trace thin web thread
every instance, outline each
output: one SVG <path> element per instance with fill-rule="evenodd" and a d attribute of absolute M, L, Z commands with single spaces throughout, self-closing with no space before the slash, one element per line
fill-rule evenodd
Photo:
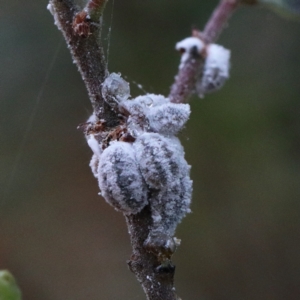
<path fill-rule="evenodd" d="M 112 24 L 113 20 L 114 4 L 114 0 L 112 2 L 112 10 L 111 15 L 110 24 L 107 37 L 108 42 L 107 45 L 107 56 L 106 54 L 107 60 L 107 69 L 108 71 L 109 56 L 110 44 L 111 36 Z"/>
<path fill-rule="evenodd" d="M 125 75 L 123 77 L 128 81 L 131 83 L 132 83 L 140 90 L 145 94 L 146 94 L 150 93 L 148 92 L 144 89 L 144 86 L 131 78 L 129 76 Z"/>
<path fill-rule="evenodd" d="M 9 176 L 8 183 L 6 189 L 4 190 L 4 194 L 1 203 L 2 205 L 5 204 L 10 193 L 11 188 L 20 162 L 22 157 L 25 145 L 32 128 L 38 109 L 41 100 L 50 77 L 50 74 L 54 66 L 55 62 L 57 58 L 62 45 L 63 41 L 61 40 L 57 47 L 55 51 L 52 59 L 47 70 L 43 81 L 32 110 L 22 139 L 16 156 L 14 160 L 13 165 L 11 172 Z"/>
<path fill-rule="evenodd" d="M 114 6 L 115 0 L 113 0 L 112 3 L 112 9 L 111 13 L 110 24 L 107 37 L 107 48 L 106 61 L 107 69 L 108 71 L 109 55 L 110 47 L 111 35 L 113 19 Z M 135 81 L 128 78 L 128 76 L 122 76 L 125 78 L 130 81 L 140 90 L 146 94 L 148 93 L 144 88 L 142 85 Z"/>

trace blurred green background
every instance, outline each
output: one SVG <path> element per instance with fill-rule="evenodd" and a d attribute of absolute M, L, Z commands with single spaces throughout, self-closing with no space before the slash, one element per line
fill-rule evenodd
<path fill-rule="evenodd" d="M 202 98 L 191 98 L 192 116 L 180 138 L 186 149 L 186 158 L 191 165 L 194 190 L 192 207 L 193 213 L 184 219 L 177 232 L 177 237 L 182 239 L 182 244 L 175 256 L 177 292 L 185 300 L 285 300 L 300 299 L 300 23 L 281 18 L 270 11 L 258 8 L 242 8 L 234 15 L 219 42 L 232 51 L 232 63 L 231 78 L 220 92 Z M 46 9 L 47 1 L 24 1 L 12 0 L 1 3 L 0 18 L 0 247 L 0 269 L 7 268 L 13 272 L 23 292 L 24 300 L 145 299 L 143 291 L 125 264 L 131 253 L 128 234 L 122 214 L 115 212 L 98 194 L 97 183 L 88 167 L 91 154 L 81 132 L 76 130 L 77 125 L 87 119 L 92 110 L 84 86 L 60 33 L 53 24 L 53 18 Z M 192 25 L 202 28 L 218 1 L 176 0 L 172 1 L 154 0 L 132 1 L 115 0 L 113 9 L 111 2 L 106 9 L 103 38 L 107 46 L 107 34 L 113 12 L 112 33 L 110 41 L 109 70 L 121 73 L 131 84 L 133 96 L 140 92 L 133 82 L 141 83 L 147 92 L 167 94 L 177 70 L 180 56 L 174 50 L 175 43 L 189 35 Z"/>

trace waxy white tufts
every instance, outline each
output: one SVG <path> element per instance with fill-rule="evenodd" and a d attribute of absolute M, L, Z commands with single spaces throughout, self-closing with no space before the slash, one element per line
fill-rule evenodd
<path fill-rule="evenodd" d="M 176 44 L 176 50 L 177 50 L 182 53 L 181 59 L 181 63 L 179 67 L 179 69 L 181 69 L 189 58 L 190 58 L 194 51 L 195 52 L 199 55 L 200 55 L 203 50 L 204 50 L 205 46 L 204 42 L 198 38 L 194 37 L 188 37 L 181 41 Z"/>
<path fill-rule="evenodd" d="M 192 190 L 192 182 L 189 175 L 190 171 L 190 167 L 184 158 L 184 151 L 179 140 L 175 137 L 166 137 L 157 133 L 145 133 L 138 138 L 133 145 L 135 150 L 137 161 L 139 165 L 141 173 L 150 191 L 150 196 L 149 200 L 151 207 L 153 223 L 150 234 L 154 238 L 147 241 L 156 244 L 156 239 L 163 235 L 173 236 L 176 228 L 182 219 L 190 210 L 190 206 Z"/>
<path fill-rule="evenodd" d="M 225 81 L 229 78 L 230 60 L 230 50 L 226 49 L 222 46 L 215 44 L 211 44 L 207 46 L 207 55 L 203 69 L 203 73 L 199 79 L 196 84 L 196 90 L 199 97 L 203 97 L 207 93 L 213 92 L 218 90 L 224 85 Z"/>
<path fill-rule="evenodd" d="M 126 214 L 138 213 L 147 203 L 147 189 L 140 173 L 133 148 L 131 144 L 123 142 L 114 142 L 107 148 L 102 153 L 98 169 L 98 179 L 101 192 L 106 201 L 117 209 Z"/>
<path fill-rule="evenodd" d="M 174 253 L 177 243 L 173 236 L 177 226 L 185 215 L 190 212 L 190 206 L 192 191 L 192 182 L 190 178 L 190 168 L 184 157 L 184 151 L 179 140 L 175 135 L 183 128 L 190 115 L 190 106 L 186 104 L 179 104 L 171 103 L 168 98 L 161 95 L 149 94 L 129 99 L 129 86 L 118 74 L 112 73 L 104 82 L 102 88 L 103 97 L 122 117 L 122 126 L 132 138 L 122 142 L 122 136 L 112 134 L 114 129 L 106 130 L 104 125 L 102 131 L 94 133 L 87 130 L 86 135 L 88 143 L 94 154 L 90 163 L 93 174 L 97 178 L 102 195 L 108 203 L 118 210 L 126 214 L 137 214 L 149 203 L 153 220 L 145 246 L 150 251 L 158 251 L 164 253 Z M 93 114 L 87 122 L 91 128 L 97 129 L 97 119 Z M 182 45 L 193 45 L 186 42 Z M 198 44 L 200 50 L 202 45 Z"/>
<path fill-rule="evenodd" d="M 155 132 L 167 135 L 173 135 L 183 128 L 189 117 L 190 113 L 190 106 L 187 104 L 175 104 L 170 102 L 169 99 L 161 95 L 148 94 L 143 96 L 140 96 L 132 100 L 125 101 L 120 104 L 121 108 L 126 110 L 130 115 L 128 119 L 128 127 L 131 132 L 136 137 L 145 132 Z"/>

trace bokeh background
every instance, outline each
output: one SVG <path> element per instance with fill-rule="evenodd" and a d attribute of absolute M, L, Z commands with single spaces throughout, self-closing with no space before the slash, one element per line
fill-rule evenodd
<path fill-rule="evenodd" d="M 188 300 L 300 300 L 300 23 L 279 17 L 269 10 L 249 7 L 241 9 L 234 15 L 218 42 L 232 50 L 231 78 L 221 91 L 201 99 L 191 98 L 192 116 L 180 138 L 185 147 L 187 160 L 192 166 L 192 178 L 194 182 L 192 213 L 179 226 L 177 234 L 183 243 L 174 257 L 176 265 L 176 288 L 182 298 Z M 91 113 L 91 107 L 84 86 L 60 33 L 54 25 L 52 17 L 46 9 L 47 1 L 30 1 L 10 0 L 1 3 L 0 20 L 0 269 L 8 268 L 14 273 L 22 289 L 25 300 L 84 300 L 145 299 L 143 292 L 125 264 L 131 253 L 128 234 L 122 214 L 115 212 L 98 194 L 97 184 L 88 167 L 91 153 L 81 133 L 76 128 L 78 124 L 85 121 Z M 175 43 L 189 35 L 192 25 L 202 28 L 218 1 L 175 0 L 171 1 L 156 0 L 128 1 L 116 0 L 108 5 L 105 16 L 103 37 L 105 45 L 109 44 L 109 70 L 121 73 L 131 84 L 133 96 L 141 92 L 134 83 L 142 84 L 145 91 L 167 94 L 178 66 L 180 56 L 174 50 Z M 106 38 L 112 20 L 111 39 Z"/>

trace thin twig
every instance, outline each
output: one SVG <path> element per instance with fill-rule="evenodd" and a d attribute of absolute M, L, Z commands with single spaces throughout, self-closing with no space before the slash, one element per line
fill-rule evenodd
<path fill-rule="evenodd" d="M 178 73 L 175 78 L 175 81 L 171 88 L 169 96 L 170 101 L 176 103 L 182 103 L 186 102 L 194 91 L 197 78 L 201 75 L 204 61 L 202 57 L 195 53 L 186 61 L 185 65 L 180 68 Z M 242 2 L 239 0 L 221 0 L 219 4 L 214 11 L 206 25 L 204 31 L 200 33 L 202 40 L 208 44 L 216 41 L 218 37 L 225 27 L 227 23 L 229 18 L 239 5 Z"/>
<path fill-rule="evenodd" d="M 211 17 L 207 23 L 202 33 L 203 38 L 206 43 L 208 44 L 216 41 L 223 30 L 226 26 L 229 19 L 233 13 L 238 7 L 240 5 L 240 1 L 236 0 L 222 0 L 216 8 L 213 13 Z"/>

